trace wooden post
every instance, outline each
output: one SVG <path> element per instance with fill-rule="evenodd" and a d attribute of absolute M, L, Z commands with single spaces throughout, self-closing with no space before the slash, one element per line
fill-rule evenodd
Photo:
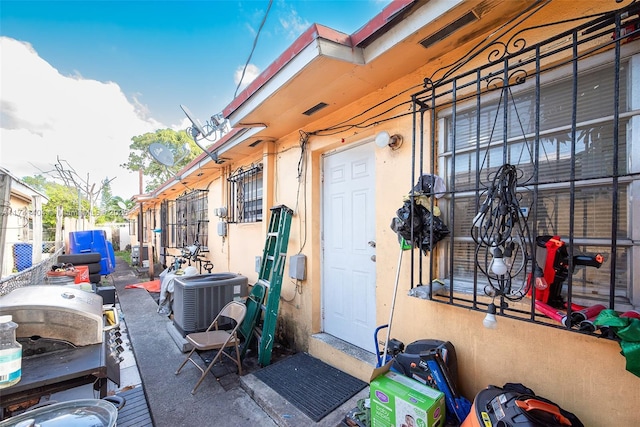
<path fill-rule="evenodd" d="M 139 244 L 140 250 L 139 252 L 140 264 L 143 264 L 143 256 L 145 248 L 144 240 L 145 234 L 144 224 L 144 220 L 143 203 L 141 198 L 140 201 L 139 226 Z M 149 236 L 149 244 L 146 248 L 147 252 L 147 256 L 149 265 L 148 269 L 149 275 L 149 279 L 154 281 L 153 257 L 153 251 L 151 242 L 151 238 Z M 141 168 L 139 171 L 139 189 L 140 197 L 143 193 L 143 172 Z"/>
<path fill-rule="evenodd" d="M 56 219 L 55 242 L 55 253 L 62 247 L 64 243 L 63 228 L 63 220 L 64 222 L 63 213 L 63 209 L 61 206 L 57 206 L 56 211 Z"/>
<path fill-rule="evenodd" d="M 0 277 L 8 273 L 3 271 L 6 239 L 6 234 L 8 219 L 10 212 L 10 199 L 11 177 L 0 170 L 0 210 L 0 230 L 3 230 L 0 234 Z"/>

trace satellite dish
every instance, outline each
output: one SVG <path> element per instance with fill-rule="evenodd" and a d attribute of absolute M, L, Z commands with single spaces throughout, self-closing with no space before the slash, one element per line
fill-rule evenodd
<path fill-rule="evenodd" d="M 127 208 L 126 204 L 121 201 L 117 201 L 117 204 L 120 209 L 124 210 L 128 209 Z"/>
<path fill-rule="evenodd" d="M 183 111 L 192 124 L 192 125 L 200 134 L 201 136 L 206 138 L 208 136 L 199 120 L 193 116 L 189 109 L 185 106 L 181 104 L 180 105 L 180 106 Z M 195 140 L 195 135 L 194 138 Z"/>
<path fill-rule="evenodd" d="M 152 157 L 157 161 L 165 166 L 170 167 L 175 164 L 174 154 L 170 148 L 163 144 L 158 142 L 154 142 L 149 146 L 148 150 Z"/>

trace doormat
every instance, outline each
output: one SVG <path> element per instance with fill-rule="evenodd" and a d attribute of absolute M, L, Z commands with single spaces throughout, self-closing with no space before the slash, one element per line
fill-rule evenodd
<path fill-rule="evenodd" d="M 254 375 L 314 421 L 317 422 L 351 398 L 368 384 L 321 361 L 303 352 L 301 352 L 256 371 Z"/>

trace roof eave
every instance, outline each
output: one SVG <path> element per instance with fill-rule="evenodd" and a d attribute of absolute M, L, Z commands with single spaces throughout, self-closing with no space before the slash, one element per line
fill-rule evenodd
<path fill-rule="evenodd" d="M 286 73 L 290 77 L 295 76 L 300 70 L 322 55 L 323 40 L 343 47 L 342 53 L 349 51 L 356 54 L 353 60 L 356 64 L 361 62 L 362 54 L 357 47 L 383 29 L 399 14 L 415 4 L 418 0 L 398 0 L 392 2 L 379 14 L 352 35 L 350 36 L 319 24 L 314 24 L 308 29 L 281 55 L 241 92 L 223 111 L 223 115 L 230 120 L 233 126 L 240 122 L 246 114 L 238 114 L 239 110 L 253 98 L 265 99 L 272 92 L 264 90 L 269 82 L 286 68 L 294 68 Z M 267 92 L 263 96 L 259 96 L 258 92 Z M 315 54 L 308 54 L 315 51 Z M 254 103 L 261 103 L 254 100 Z M 306 52 L 306 55 L 300 55 Z"/>

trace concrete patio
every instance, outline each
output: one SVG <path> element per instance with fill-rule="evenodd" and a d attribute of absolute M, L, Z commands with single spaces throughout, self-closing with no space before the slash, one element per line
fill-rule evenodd
<path fill-rule="evenodd" d="M 212 375 L 203 382 L 193 396 L 191 391 L 199 376 L 199 370 L 187 367 L 178 375 L 173 374 L 185 356 L 172 337 L 167 328 L 170 319 L 157 313 L 157 305 L 152 294 L 141 288 L 124 288 L 129 284 L 147 281 L 149 277 L 138 277 L 137 272 L 122 260 L 118 258 L 116 269 L 112 276 L 135 361 L 133 366 L 122 366 L 122 381 L 120 388 L 143 387 L 154 427 L 162 427 L 194 425 L 209 426 L 239 426 L 254 425 L 263 427 L 274 426 L 339 426 L 347 413 L 356 406 L 358 399 L 368 396 L 368 386 L 340 407 L 316 423 L 253 375 L 259 367 L 256 359 L 248 355 L 243 362 L 243 377 L 231 372 L 218 380 Z"/>

